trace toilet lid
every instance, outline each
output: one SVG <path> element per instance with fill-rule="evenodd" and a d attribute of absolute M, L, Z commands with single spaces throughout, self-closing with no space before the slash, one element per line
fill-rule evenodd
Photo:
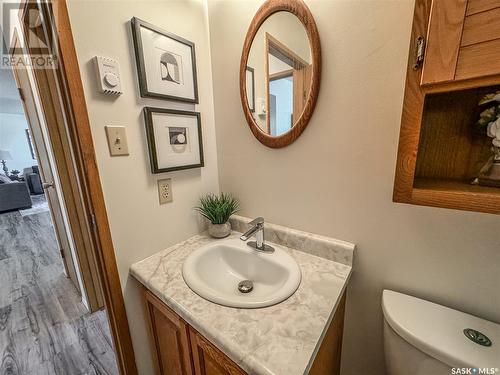
<path fill-rule="evenodd" d="M 395 332 L 410 344 L 432 357 L 452 367 L 493 368 L 500 368 L 500 325 L 489 321 L 420 299 L 392 291 L 384 290 L 382 300 L 383 313 L 386 321 Z M 491 341 L 491 346 L 483 346 L 470 340 L 464 333 L 464 329 L 470 328 L 487 336 Z"/>

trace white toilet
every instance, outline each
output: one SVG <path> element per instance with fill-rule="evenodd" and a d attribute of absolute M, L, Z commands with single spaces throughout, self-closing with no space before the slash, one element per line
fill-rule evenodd
<path fill-rule="evenodd" d="M 387 371 L 387 375 L 439 375 L 462 374 L 500 374 L 500 325 L 433 303 L 389 290 L 383 290 L 382 304 L 384 316 L 384 346 Z M 466 332 L 484 344 L 488 344 L 487 339 L 492 342 L 490 346 L 484 346 L 469 339 L 464 332 L 465 329 L 474 329 Z M 477 331 L 484 335 L 478 335 Z"/>

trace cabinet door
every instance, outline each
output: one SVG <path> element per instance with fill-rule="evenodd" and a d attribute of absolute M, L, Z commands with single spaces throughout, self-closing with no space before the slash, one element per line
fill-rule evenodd
<path fill-rule="evenodd" d="M 500 58 L 500 2 L 496 0 L 433 0 L 427 34 L 427 43 L 421 81 L 423 85 L 463 80 L 500 74 L 500 66 L 498 62 Z"/>
<path fill-rule="evenodd" d="M 192 328 L 190 328 L 190 335 L 193 360 L 196 375 L 247 375 L 243 370 L 223 353 Z"/>
<path fill-rule="evenodd" d="M 190 353 L 189 336 L 189 329 L 187 324 L 149 291 L 145 291 L 145 297 L 153 347 L 157 360 L 157 370 L 160 375 L 192 375 L 193 373 Z"/>

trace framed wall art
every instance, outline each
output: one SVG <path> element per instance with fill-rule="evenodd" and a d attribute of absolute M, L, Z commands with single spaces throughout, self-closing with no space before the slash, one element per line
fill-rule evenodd
<path fill-rule="evenodd" d="M 144 113 L 151 168 L 153 174 L 202 167 L 204 166 L 202 134 L 200 113 L 196 112 L 159 108 L 145 107 L 143 111 Z"/>
<path fill-rule="evenodd" d="M 191 42 L 134 17 L 131 22 L 140 92 L 141 97 L 147 97 L 188 102 L 193 103 L 198 103 L 198 97 L 195 50 L 195 45 Z"/>

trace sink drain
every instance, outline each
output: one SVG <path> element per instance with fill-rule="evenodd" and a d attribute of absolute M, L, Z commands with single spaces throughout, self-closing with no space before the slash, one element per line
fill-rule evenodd
<path fill-rule="evenodd" d="M 242 293 L 248 293 L 252 291 L 253 289 L 253 282 L 250 280 L 244 280 L 238 283 L 238 290 Z"/>

